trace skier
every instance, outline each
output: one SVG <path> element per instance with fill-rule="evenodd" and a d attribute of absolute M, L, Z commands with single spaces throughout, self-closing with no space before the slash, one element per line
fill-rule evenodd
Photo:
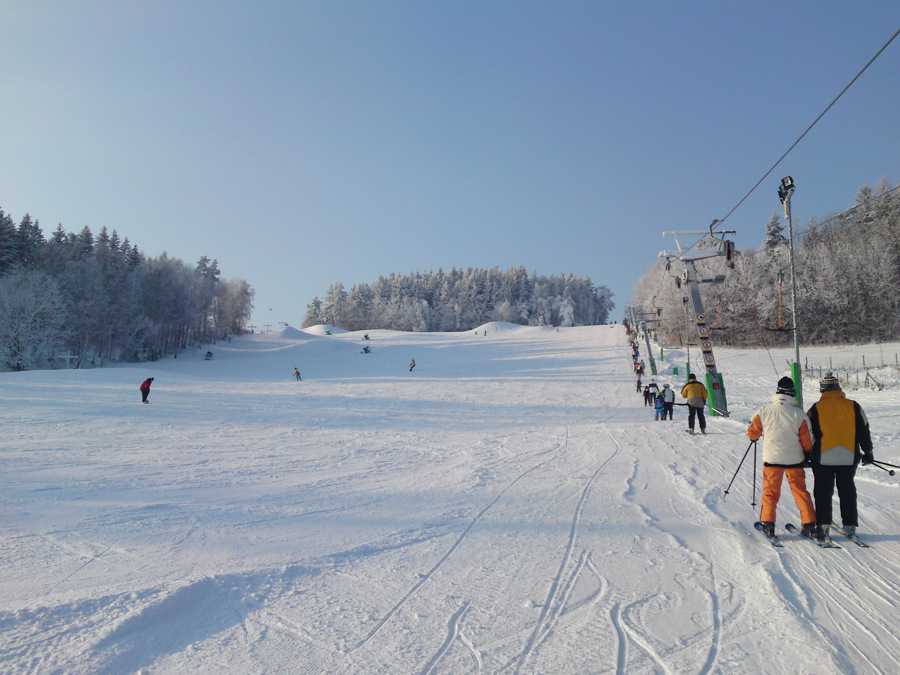
<path fill-rule="evenodd" d="M 299 381 L 303 379 L 300 372 L 296 366 L 293 373 L 295 380 Z"/>
<path fill-rule="evenodd" d="M 664 410 L 662 418 L 664 421 L 668 415 L 669 421 L 673 420 L 673 413 L 675 397 L 674 391 L 669 384 L 664 384 L 663 390 L 661 392 L 664 404 Z"/>
<path fill-rule="evenodd" d="M 655 397 L 655 402 L 654 406 L 655 410 L 655 421 L 660 421 L 664 420 L 664 401 L 663 397 L 662 392 L 658 392 Z"/>
<path fill-rule="evenodd" d="M 637 378 L 636 389 L 637 393 L 642 393 L 642 385 L 641 378 L 639 377 Z"/>
<path fill-rule="evenodd" d="M 705 435 L 706 422 L 703 409 L 707 398 L 707 390 L 696 378 L 695 374 L 690 374 L 687 382 L 681 390 L 681 396 L 687 400 L 689 415 L 688 423 L 689 425 L 689 433 L 693 434 L 695 425 L 695 417 L 699 420 L 700 433 Z"/>
<path fill-rule="evenodd" d="M 155 378 L 151 377 L 145 380 L 139 387 L 142 397 L 142 403 L 147 404 L 151 384 Z"/>
<path fill-rule="evenodd" d="M 655 397 L 659 391 L 659 386 L 656 384 L 654 379 L 651 379 L 650 383 L 649 383 L 648 387 L 653 397 L 655 398 Z"/>
<path fill-rule="evenodd" d="M 838 492 L 843 528 L 847 535 L 855 536 L 858 523 L 857 498 L 855 482 L 855 474 L 858 464 L 868 465 L 874 461 L 873 446 L 867 417 L 858 403 L 846 397 L 837 379 L 829 372 L 820 382 L 821 397 L 808 411 L 813 439 L 811 458 L 814 477 L 814 491 L 816 514 L 819 525 L 817 534 L 820 541 L 827 541 L 830 537 L 829 529 L 832 522 L 832 501 L 835 485 Z"/>
<path fill-rule="evenodd" d="M 649 384 L 645 386 L 643 393 L 644 395 L 644 400 L 645 406 L 649 406 L 653 404 L 653 396 L 650 391 Z"/>
<path fill-rule="evenodd" d="M 812 448 L 812 440 L 810 434 L 810 420 L 798 406 L 794 384 L 790 377 L 781 377 L 771 403 L 757 410 L 746 433 L 752 441 L 765 436 L 762 455 L 764 464 L 763 479 L 763 496 L 760 517 L 764 533 L 771 538 L 774 534 L 777 504 L 779 500 L 784 476 L 786 476 L 801 515 L 802 535 L 816 539 L 816 513 L 806 485 L 804 468 Z"/>
<path fill-rule="evenodd" d="M 415 360 L 413 359 L 410 364 L 409 366 L 409 370 L 411 373 L 414 368 L 415 368 L 416 364 Z"/>

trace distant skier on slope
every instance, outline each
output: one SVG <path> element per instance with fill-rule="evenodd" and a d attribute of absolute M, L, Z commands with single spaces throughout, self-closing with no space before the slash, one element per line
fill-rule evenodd
<path fill-rule="evenodd" d="M 801 516 L 802 527 L 801 534 L 810 538 L 816 538 L 816 513 L 806 485 L 804 468 L 812 448 L 809 418 L 798 406 L 794 384 L 790 377 L 781 377 L 771 403 L 756 411 L 746 434 L 753 441 L 765 436 L 762 455 L 764 464 L 763 479 L 763 494 L 760 518 L 764 533 L 771 538 L 774 534 L 777 506 L 780 496 L 783 479 L 786 475 Z"/>
<path fill-rule="evenodd" d="M 148 398 L 151 385 L 155 378 L 151 377 L 145 380 L 139 387 L 142 397 L 142 403 L 146 404 L 149 403 Z"/>
<path fill-rule="evenodd" d="M 409 366 L 409 370 L 411 373 L 414 368 L 415 368 L 416 364 L 415 360 L 413 359 L 410 364 Z"/>
<path fill-rule="evenodd" d="M 295 380 L 299 381 L 303 379 L 300 372 L 296 366 L 293 373 Z"/>

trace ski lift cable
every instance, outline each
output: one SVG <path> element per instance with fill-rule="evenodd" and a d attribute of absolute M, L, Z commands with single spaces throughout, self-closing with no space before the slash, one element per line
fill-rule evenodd
<path fill-rule="evenodd" d="M 899 28 L 859 72 L 797 139 L 759 180 L 723 218 L 719 220 L 718 224 L 721 224 L 731 216 L 741 205 L 759 186 L 800 142 L 808 133 L 824 116 L 843 95 L 881 54 L 900 33 Z"/>
<path fill-rule="evenodd" d="M 818 227 L 829 225 L 838 219 L 852 213 L 863 205 L 857 204 L 825 220 L 816 223 L 815 226 Z M 884 192 L 866 202 L 871 205 L 882 199 L 886 198 L 900 190 L 900 184 L 890 190 Z M 745 258 L 750 258 L 763 252 L 763 249 L 755 249 L 757 250 L 742 251 L 741 255 Z M 809 228 L 794 233 L 793 240 L 798 242 L 809 233 Z M 785 237 L 786 242 L 788 237 Z"/>
<path fill-rule="evenodd" d="M 872 205 L 881 200 L 891 195 L 900 189 L 900 185 L 893 188 L 873 197 L 863 204 L 856 204 L 842 212 L 832 216 L 826 220 L 816 223 L 817 227 L 831 224 L 836 220 L 849 214 L 857 210 L 866 205 Z M 808 229 L 794 235 L 794 239 L 798 240 L 808 232 Z"/>

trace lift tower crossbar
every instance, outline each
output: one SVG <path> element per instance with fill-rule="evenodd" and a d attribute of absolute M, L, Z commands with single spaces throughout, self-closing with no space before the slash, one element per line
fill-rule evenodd
<path fill-rule="evenodd" d="M 717 221 L 715 220 L 708 231 L 663 232 L 663 236 L 674 236 L 678 251 L 662 251 L 658 257 L 669 259 L 676 258 L 681 261 L 685 269 L 683 279 L 687 286 L 693 310 L 693 316 L 700 340 L 701 350 L 707 373 L 707 382 L 710 393 L 709 407 L 712 414 L 725 416 L 729 415 L 722 377 L 718 371 L 701 296 L 699 284 L 718 281 L 718 279 L 698 279 L 695 264 L 699 260 L 726 255 L 724 250 L 714 250 L 692 251 L 693 246 L 687 249 L 683 248 L 678 236 L 712 236 L 713 240 L 723 244 L 722 248 L 729 249 L 731 243 L 715 237 L 713 228 Z M 718 234 L 734 234 L 734 231 L 722 231 Z"/>

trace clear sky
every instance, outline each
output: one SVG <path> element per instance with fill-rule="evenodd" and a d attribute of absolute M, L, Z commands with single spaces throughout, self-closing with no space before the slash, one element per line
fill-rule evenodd
<path fill-rule="evenodd" d="M 243 277 L 257 290 L 254 322 L 299 325 L 310 299 L 338 280 L 349 286 L 395 272 L 521 265 L 540 274 L 575 273 L 613 290 L 618 320 L 638 278 L 672 242 L 662 231 L 702 229 L 726 215 L 900 27 L 900 1 L 451 2 L 183 2 L 29 2 L 11 0 L 0 4 L 0 206 L 18 222 L 27 211 L 49 235 L 60 222 L 67 231 L 116 229 L 152 257 L 165 251 L 192 264 L 202 255 L 218 259 L 224 277 Z M 740 247 L 758 247 L 771 213 L 781 209 L 776 188 L 784 174 L 794 176 L 794 225 L 848 208 L 861 184 L 900 183 L 900 42 L 898 38 L 753 194 L 726 220 Z"/>

